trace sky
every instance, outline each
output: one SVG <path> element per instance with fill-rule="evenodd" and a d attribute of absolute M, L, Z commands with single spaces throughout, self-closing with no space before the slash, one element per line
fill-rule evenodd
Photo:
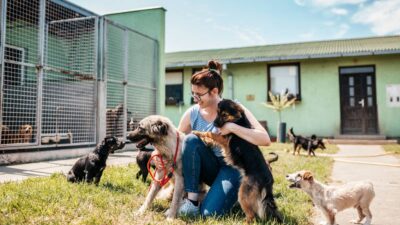
<path fill-rule="evenodd" d="M 324 40 L 342 39 L 391 35 L 400 35 L 400 0 L 68 0 L 100 15 L 117 12 L 152 7 L 164 7 L 166 10 L 166 52 L 170 52 L 252 46 Z"/>

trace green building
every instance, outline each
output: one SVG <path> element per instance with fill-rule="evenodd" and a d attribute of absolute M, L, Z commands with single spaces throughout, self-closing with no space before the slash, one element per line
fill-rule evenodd
<path fill-rule="evenodd" d="M 223 93 L 224 98 L 236 99 L 251 111 L 259 121 L 266 121 L 267 127 L 271 135 L 275 137 L 276 133 L 278 114 L 261 104 L 268 101 L 267 91 L 278 93 L 286 89 L 297 97 L 296 105 L 282 112 L 283 122 L 287 122 L 287 128 L 293 127 L 296 133 L 308 136 L 314 134 L 325 137 L 399 138 L 400 135 L 400 36 L 378 37 L 283 44 L 225 49 L 216 49 L 196 51 L 174 52 L 166 54 L 166 107 L 165 114 L 177 124 L 184 111 L 193 104 L 190 95 L 190 78 L 192 74 L 206 64 L 209 59 L 218 59 L 224 66 L 223 76 L 225 89 Z"/>

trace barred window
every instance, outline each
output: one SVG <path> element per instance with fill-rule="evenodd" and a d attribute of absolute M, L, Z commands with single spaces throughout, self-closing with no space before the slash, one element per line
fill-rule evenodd
<path fill-rule="evenodd" d="M 165 104 L 168 105 L 175 105 L 182 104 L 183 102 L 183 72 L 184 71 L 181 70 L 177 71 L 167 71 L 166 74 L 166 85 L 165 89 L 166 91 L 166 95 Z"/>
<path fill-rule="evenodd" d="M 4 81 L 4 85 L 6 86 L 17 85 L 23 85 L 24 81 L 24 66 L 20 64 L 24 62 L 25 53 L 25 49 L 8 45 L 5 48 L 5 54 Z"/>

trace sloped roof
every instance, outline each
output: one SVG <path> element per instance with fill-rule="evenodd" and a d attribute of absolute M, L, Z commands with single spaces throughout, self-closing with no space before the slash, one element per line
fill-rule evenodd
<path fill-rule="evenodd" d="M 337 40 L 319 41 L 296 43 L 281 44 L 247 47 L 222 49 L 198 50 L 166 53 L 166 68 L 172 68 L 190 66 L 202 66 L 206 64 L 209 59 L 216 59 L 223 63 L 267 62 L 270 61 L 291 60 L 295 60 L 313 58 L 329 58 L 351 56 L 378 55 L 389 54 L 400 54 L 400 36 L 385 36 L 383 37 L 375 37 L 352 39 Z"/>

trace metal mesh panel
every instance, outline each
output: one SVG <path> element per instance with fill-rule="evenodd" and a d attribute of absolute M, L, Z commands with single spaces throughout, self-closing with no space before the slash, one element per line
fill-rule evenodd
<path fill-rule="evenodd" d="M 128 115 L 128 120 L 139 121 L 145 117 L 156 113 L 156 90 L 152 88 L 146 88 L 138 86 L 132 85 L 128 85 L 127 97 Z"/>
<path fill-rule="evenodd" d="M 70 10 L 51 2 L 47 2 L 46 9 L 46 22 L 45 67 L 43 79 L 42 122 L 42 135 L 41 144 L 51 144 L 94 143 L 96 135 L 96 106 L 95 102 L 96 94 L 97 63 L 96 22 L 96 18 L 74 18 L 80 16 Z"/>
<path fill-rule="evenodd" d="M 107 22 L 106 28 L 107 32 L 107 54 L 106 58 L 107 88 L 107 104 L 106 119 L 107 121 L 106 134 L 121 137 L 123 136 L 124 122 L 123 106 L 124 102 L 124 87 L 123 83 L 124 79 L 125 56 L 124 35 L 125 31 L 121 28 L 111 24 Z"/>
<path fill-rule="evenodd" d="M 156 41 L 125 27 L 107 21 L 106 26 L 106 41 L 107 45 L 106 58 L 107 86 L 107 134 L 121 136 L 125 128 L 128 131 L 132 130 L 139 120 L 147 116 L 156 113 L 156 70 L 158 63 L 155 53 L 156 51 Z M 123 108 L 123 104 L 126 104 L 126 119 L 124 122 Z"/>
<path fill-rule="evenodd" d="M 3 86 L 2 93 L 2 131 L 1 144 L 25 144 L 35 142 L 37 126 L 36 124 L 37 108 L 37 77 L 35 69 L 35 65 L 37 61 L 38 47 L 39 6 L 38 0 L 25 1 L 9 0 L 7 6 L 6 23 L 6 32 L 4 54 L 4 67 L 2 77 Z"/>
<path fill-rule="evenodd" d="M 147 116 L 156 113 L 156 85 L 155 81 L 157 72 L 156 71 L 158 63 L 156 59 L 156 42 L 153 40 L 134 32 L 129 32 L 128 37 L 128 72 L 127 99 L 128 113 L 128 120 L 138 121 Z"/>
<path fill-rule="evenodd" d="M 38 41 L 39 19 L 39 0 L 9 0 L 7 6 L 7 18 L 6 39 L 6 43 L 10 45 L 20 47 L 28 50 L 25 56 L 25 63 L 37 64 L 38 48 Z"/>

